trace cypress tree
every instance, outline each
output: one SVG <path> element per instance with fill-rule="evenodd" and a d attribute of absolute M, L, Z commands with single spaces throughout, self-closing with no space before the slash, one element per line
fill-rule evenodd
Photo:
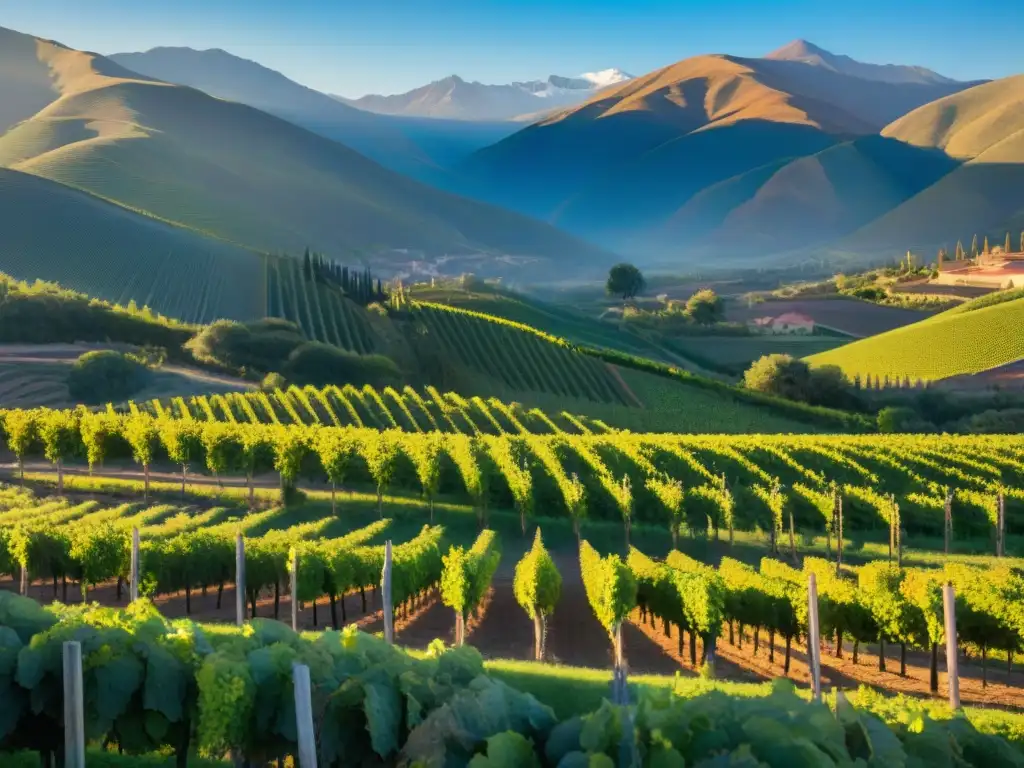
<path fill-rule="evenodd" d="M 983 254 L 987 254 L 986 255 L 990 253 L 990 249 L 988 240 L 987 235 L 984 238 L 983 250 Z"/>
<path fill-rule="evenodd" d="M 1004 253 L 1011 253 L 1011 237 L 1009 231 L 1006 234 L 1004 249 Z"/>
<path fill-rule="evenodd" d="M 346 293 L 350 293 L 349 275 L 349 271 L 347 266 L 343 266 L 341 270 L 341 284 L 342 290 Z"/>
<path fill-rule="evenodd" d="M 1020 248 L 1020 252 L 1024 254 L 1024 231 L 1021 232 Z"/>
<path fill-rule="evenodd" d="M 978 255 L 978 244 L 977 237 L 976 233 L 973 237 L 971 247 L 971 258 L 976 258 Z"/>
<path fill-rule="evenodd" d="M 379 277 L 377 280 L 377 298 L 381 301 L 384 297 L 384 293 L 382 289 L 382 283 Z"/>
<path fill-rule="evenodd" d="M 958 261 L 963 260 L 965 254 L 962 242 L 958 239 L 955 252 L 955 259 Z M 1021 234 L 1024 235 L 1024 233 Z"/>
<path fill-rule="evenodd" d="M 303 258 L 303 273 L 305 280 L 310 281 L 312 280 L 312 271 L 310 251 L 309 251 L 308 246 L 305 250 Z"/>

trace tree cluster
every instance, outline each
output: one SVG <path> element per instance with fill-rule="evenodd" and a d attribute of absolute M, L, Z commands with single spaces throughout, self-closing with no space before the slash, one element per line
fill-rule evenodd
<path fill-rule="evenodd" d="M 789 355 L 773 354 L 763 356 L 751 365 L 744 375 L 744 386 L 749 389 L 812 405 L 855 410 L 864 406 L 853 384 L 837 366 L 823 366 L 812 368 L 806 363 Z"/>
<path fill-rule="evenodd" d="M 327 259 L 321 254 L 312 252 L 307 248 L 303 256 L 303 276 L 306 281 L 330 284 L 342 290 L 348 298 L 363 306 L 388 299 L 380 278 L 375 280 L 369 268 L 357 270 Z"/>

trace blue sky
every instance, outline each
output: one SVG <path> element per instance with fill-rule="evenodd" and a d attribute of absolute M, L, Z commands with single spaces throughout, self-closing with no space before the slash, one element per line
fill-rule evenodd
<path fill-rule="evenodd" d="M 638 75 L 695 54 L 717 52 L 756 57 L 800 37 L 827 49 L 869 62 L 917 64 L 959 79 L 993 78 L 1024 72 L 1024 47 L 1019 41 L 1024 24 L 1024 0 L 692 0 L 474 0 L 156 0 L 0 0 L 0 25 L 57 40 L 70 46 L 105 53 L 144 50 L 161 44 L 220 49 L 261 62 L 310 87 L 347 96 L 401 92 L 453 73 L 490 84 L 616 67 Z"/>

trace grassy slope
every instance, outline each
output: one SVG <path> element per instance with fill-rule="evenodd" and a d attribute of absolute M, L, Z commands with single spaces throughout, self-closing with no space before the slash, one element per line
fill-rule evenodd
<path fill-rule="evenodd" d="M 919 379 L 929 381 L 967 373 L 975 373 L 1019 360 L 1024 356 L 1024 298 L 1019 298 L 966 312 L 970 303 L 911 325 L 858 341 L 838 349 L 809 357 L 808 362 L 817 365 L 831 364 L 840 366 L 848 375 L 899 378 L 909 376 L 912 381 Z"/>
<path fill-rule="evenodd" d="M 890 241 L 898 235 L 906 245 L 914 247 L 947 246 L 976 232 L 1019 230 L 1024 221 L 1019 204 L 1019 193 L 1024 177 L 1024 74 L 978 86 L 923 106 L 888 126 L 883 132 L 884 136 L 924 149 L 938 149 L 964 162 L 960 167 L 883 217 L 857 232 L 837 248 L 852 250 Z"/>
<path fill-rule="evenodd" d="M 342 255 L 363 248 L 413 248 L 435 253 L 481 250 L 552 258 L 605 260 L 611 257 L 544 224 L 479 203 L 440 192 L 393 173 L 340 144 L 242 104 L 215 99 L 195 90 L 144 79 L 104 59 L 40 41 L 33 51 L 4 58 L 11 77 L 51 68 L 50 103 L 0 138 L 0 165 L 45 177 L 208 234 L 252 248 L 295 252 L 307 246 Z M 27 38 L 4 30 L 3 37 L 23 41 Z"/>
<path fill-rule="evenodd" d="M 131 300 L 187 322 L 209 322 L 218 318 L 255 319 L 263 315 L 265 289 L 259 257 L 244 249 L 133 212 L 90 195 L 40 177 L 0 167 L 0 270 L 20 279 L 54 281 L 96 297 L 125 305 Z"/>

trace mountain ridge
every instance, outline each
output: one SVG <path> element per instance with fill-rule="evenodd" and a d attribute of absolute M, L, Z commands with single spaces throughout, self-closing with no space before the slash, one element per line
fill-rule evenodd
<path fill-rule="evenodd" d="M 764 59 L 795 61 L 827 68 L 840 73 L 871 80 L 894 83 L 940 84 L 950 85 L 959 82 L 924 67 L 908 65 L 884 64 L 877 64 L 862 62 L 845 55 L 832 53 L 804 39 L 797 39 L 765 55 Z"/>
<path fill-rule="evenodd" d="M 723 54 L 706 54 L 685 59 L 600 92 L 584 103 L 551 113 L 519 132 L 473 154 L 460 170 L 474 183 L 474 195 L 555 223 L 579 235 L 608 242 L 619 250 L 649 249 L 660 232 L 672 231 L 668 243 L 684 241 L 692 232 L 679 230 L 677 214 L 695 196 L 717 184 L 764 167 L 813 156 L 833 146 L 879 133 L 887 124 L 911 110 L 971 84 L 894 83 L 861 78 L 804 62 L 779 59 L 753 59 Z M 839 212 L 840 230 L 859 225 L 864 215 L 849 217 Z M 869 163 L 862 168 L 865 179 L 872 174 Z M 886 199 L 902 199 L 895 190 Z M 717 196 L 720 205 L 732 195 Z"/>
<path fill-rule="evenodd" d="M 21 33 L 2 29 L 0 58 L 9 77 L 28 83 L 16 103 L 8 103 L 8 120 L 16 117 L 15 126 L 0 136 L 0 166 L 42 177 L 117 204 L 251 250 L 297 252 L 309 246 L 342 260 L 373 258 L 376 269 L 386 272 L 377 255 L 403 249 L 415 251 L 420 259 L 458 253 L 496 259 L 516 256 L 550 264 L 611 260 L 611 254 L 523 216 L 434 189 L 386 169 L 348 147 L 248 105 L 216 98 L 202 91 L 141 76 L 98 55 L 49 46 Z M 22 114 L 45 103 L 34 115 Z"/>
<path fill-rule="evenodd" d="M 518 120 L 526 116 L 579 103 L 599 91 L 629 80 L 633 77 L 618 69 L 613 68 L 571 77 L 551 75 L 545 80 L 520 81 L 504 84 L 487 84 L 473 80 L 468 80 L 454 74 L 403 93 L 388 95 L 370 94 L 355 99 L 333 96 L 348 105 L 377 114 L 456 119 L 469 121 L 492 120 Z"/>

